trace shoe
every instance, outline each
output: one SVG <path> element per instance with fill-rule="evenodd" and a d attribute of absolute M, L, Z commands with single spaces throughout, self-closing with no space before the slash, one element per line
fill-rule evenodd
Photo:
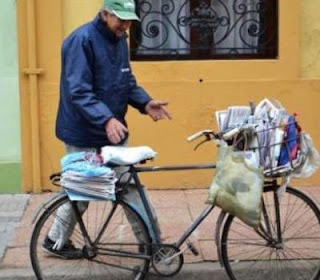
<path fill-rule="evenodd" d="M 78 249 L 73 245 L 71 240 L 68 240 L 66 244 L 59 250 L 53 249 L 55 242 L 53 241 L 48 237 L 46 237 L 42 245 L 44 250 L 48 253 L 57 257 L 59 257 L 65 259 L 79 259 L 83 258 L 83 254 L 82 250 Z"/>

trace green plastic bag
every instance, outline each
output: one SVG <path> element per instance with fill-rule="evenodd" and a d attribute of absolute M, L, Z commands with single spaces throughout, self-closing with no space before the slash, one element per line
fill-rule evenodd
<path fill-rule="evenodd" d="M 263 170 L 259 165 L 255 152 L 251 151 L 234 151 L 233 147 L 222 141 L 219 147 L 218 160 L 217 165 L 216 174 L 210 187 L 208 198 L 205 203 L 217 205 L 227 212 L 237 217 L 250 226 L 257 228 L 259 226 L 261 210 L 261 199 L 263 188 L 263 180 L 264 182 Z"/>

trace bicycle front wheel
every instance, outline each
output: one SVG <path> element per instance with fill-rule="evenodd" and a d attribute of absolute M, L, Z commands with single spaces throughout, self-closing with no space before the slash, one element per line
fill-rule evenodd
<path fill-rule="evenodd" d="M 144 223 L 140 217 L 130 206 L 123 202 L 119 202 L 115 208 L 115 204 L 109 201 L 91 201 L 87 206 L 85 211 L 82 215 L 82 219 L 90 240 L 88 245 L 85 239 L 78 223 L 77 222 L 68 241 L 72 242 L 75 247 L 82 250 L 82 257 L 74 260 L 58 258 L 49 254 L 43 247 L 46 238 L 54 223 L 58 221 L 61 232 L 66 232 L 63 228 L 70 228 L 70 221 L 67 222 L 65 216 L 61 215 L 59 209 L 64 206 L 71 206 L 70 202 L 67 196 L 63 195 L 46 209 L 36 223 L 32 236 L 30 246 L 30 255 L 33 268 L 38 279 L 113 279 L 144 279 L 145 275 L 148 270 L 150 255 L 150 240 L 148 232 Z"/>
<path fill-rule="evenodd" d="M 320 280 L 320 212 L 316 204 L 303 193 L 295 189 L 288 187 L 285 193 L 279 197 L 275 187 L 268 187 L 264 189 L 263 198 L 263 203 L 260 228 L 256 230 L 248 226 L 236 217 L 229 215 L 226 221 L 222 232 L 221 249 L 222 258 L 225 268 L 231 280 L 251 280 L 255 279 L 272 280 Z"/>

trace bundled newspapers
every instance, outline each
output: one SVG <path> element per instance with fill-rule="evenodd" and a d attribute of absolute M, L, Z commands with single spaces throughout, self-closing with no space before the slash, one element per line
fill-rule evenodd
<path fill-rule="evenodd" d="M 61 184 L 67 191 L 103 199 L 115 200 L 115 184 L 117 180 L 115 171 L 103 165 L 102 159 L 96 153 L 86 152 L 79 152 L 66 155 L 62 158 L 61 163 L 62 167 Z"/>
<path fill-rule="evenodd" d="M 62 173 L 60 183 L 66 190 L 70 198 L 71 195 L 76 200 L 82 199 L 80 195 L 89 196 L 95 198 L 115 200 L 115 184 L 117 181 L 117 176 L 116 172 L 107 166 L 108 164 L 115 165 L 130 165 L 138 163 L 145 160 L 154 158 L 156 156 L 156 152 L 148 146 L 130 147 L 104 146 L 100 154 L 92 152 L 81 152 L 69 154 L 63 157 L 61 161 Z"/>
<path fill-rule="evenodd" d="M 246 135 L 245 143 L 240 148 L 255 151 L 260 166 L 264 168 L 266 176 L 271 176 L 279 174 L 286 171 L 293 171 L 304 162 L 306 157 L 311 157 L 303 150 L 316 151 L 313 145 L 312 141 L 301 141 L 301 137 L 307 138 L 310 136 L 305 136 L 305 132 L 301 133 L 301 129 L 296 120 L 294 115 L 289 115 L 279 101 L 266 98 L 261 101 L 255 107 L 251 106 L 229 106 L 227 110 L 217 111 L 215 114 L 218 126 L 221 131 L 227 131 L 236 128 L 245 127 L 246 124 L 250 124 L 254 129 L 254 133 L 250 135 Z M 320 164 L 320 158 L 314 153 L 312 154 L 314 166 L 311 170 L 316 170 Z M 312 147 L 302 149 L 301 146 L 305 143 L 311 143 Z M 233 144 L 238 142 L 234 140 Z M 311 174 L 309 172 L 304 174 Z"/>

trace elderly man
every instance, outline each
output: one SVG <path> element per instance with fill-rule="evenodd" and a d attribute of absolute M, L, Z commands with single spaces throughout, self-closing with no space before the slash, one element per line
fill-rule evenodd
<path fill-rule="evenodd" d="M 94 20 L 78 28 L 64 40 L 62 50 L 62 65 L 60 91 L 60 99 L 56 125 L 56 136 L 65 143 L 66 153 L 89 151 L 97 151 L 105 145 L 127 145 L 128 131 L 125 115 L 129 104 L 144 114 L 148 114 L 154 121 L 171 118 L 165 108 L 166 102 L 154 100 L 138 85 L 131 71 L 129 61 L 126 31 L 130 28 L 133 20 L 140 20 L 135 12 L 135 4 L 133 0 L 105 0 L 101 10 Z M 82 258 L 82 252 L 73 245 L 68 239 L 71 235 L 76 222 L 70 204 L 59 208 L 58 215 L 68 222 L 69 226 L 63 234 L 65 241 L 61 242 L 60 219 L 56 219 L 43 245 L 44 249 L 50 253 L 68 259 Z M 133 200 L 135 204 L 142 205 L 136 189 L 132 187 L 125 196 L 126 201 Z M 88 204 L 79 202 L 79 209 L 85 210 Z M 120 175 L 126 170 L 116 170 Z"/>

